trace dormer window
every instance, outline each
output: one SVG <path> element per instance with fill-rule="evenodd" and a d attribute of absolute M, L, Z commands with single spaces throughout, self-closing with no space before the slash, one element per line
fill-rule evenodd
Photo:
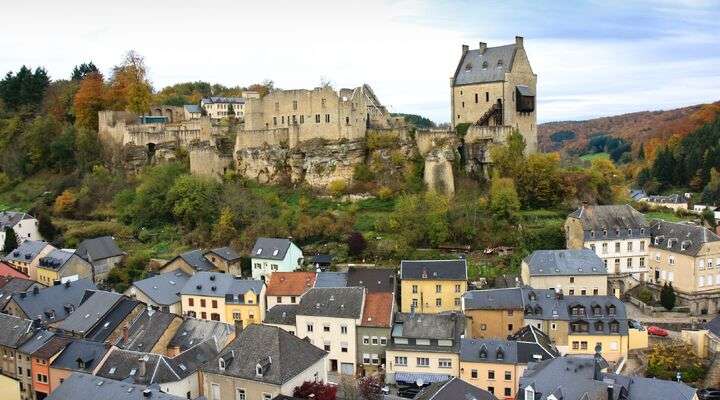
<path fill-rule="evenodd" d="M 597 316 L 601 315 L 601 307 L 598 305 L 593 307 L 593 313 L 596 317 Z"/>
<path fill-rule="evenodd" d="M 272 254 L 274 255 L 272 256 L 277 256 L 279 252 L 279 250 L 278 249 L 274 249 Z"/>
<path fill-rule="evenodd" d="M 534 291 L 531 291 L 529 294 L 529 298 L 531 301 L 535 301 L 536 299 L 536 295 Z"/>
<path fill-rule="evenodd" d="M 502 60 L 498 60 L 497 64 L 497 68 L 502 68 L 503 66 L 503 62 Z"/>
<path fill-rule="evenodd" d="M 225 361 L 222 357 L 218 359 L 218 366 L 221 371 L 224 371 L 226 367 Z"/>
<path fill-rule="evenodd" d="M 612 321 L 609 326 L 610 328 L 610 332 L 613 333 L 619 333 L 619 323 L 616 321 Z"/>
<path fill-rule="evenodd" d="M 604 323 L 602 321 L 599 321 L 595 322 L 595 330 L 598 331 L 603 331 L 604 329 Z"/>
<path fill-rule="evenodd" d="M 488 68 L 488 62 L 486 61 L 485 60 L 482 64 L 482 69 L 485 70 Z"/>
<path fill-rule="evenodd" d="M 503 360 L 504 358 L 504 352 L 500 349 L 498 349 L 496 353 L 496 359 L 499 360 Z"/>
<path fill-rule="evenodd" d="M 590 231 L 590 235 L 593 239 L 595 237 L 595 233 L 594 230 L 592 230 Z"/>
<path fill-rule="evenodd" d="M 607 229 L 604 229 L 603 232 L 603 236 L 606 237 L 607 237 Z"/>
<path fill-rule="evenodd" d="M 262 252 L 262 248 L 258 248 L 256 252 L 256 255 L 260 255 Z"/>
<path fill-rule="evenodd" d="M 614 316 L 616 311 L 616 309 L 615 305 L 610 305 L 608 308 L 608 313 L 610 316 Z"/>
<path fill-rule="evenodd" d="M 473 64 L 469 63 L 465 65 L 465 70 L 469 70 L 468 71 L 472 69 L 472 65 Z"/>
<path fill-rule="evenodd" d="M 479 355 L 479 357 L 482 359 L 486 359 L 487 357 L 487 351 L 484 345 L 483 346 L 480 350 Z"/>
<path fill-rule="evenodd" d="M 263 376 L 263 368 L 260 364 L 256 364 L 256 375 L 259 376 Z"/>

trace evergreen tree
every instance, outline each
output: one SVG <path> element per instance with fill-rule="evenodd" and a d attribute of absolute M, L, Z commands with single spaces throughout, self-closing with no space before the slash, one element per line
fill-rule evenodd
<path fill-rule="evenodd" d="M 676 302 L 676 295 L 672 286 L 672 284 L 665 283 L 661 290 L 660 297 L 660 302 L 662 306 L 668 310 L 672 310 L 675 306 Z"/>
<path fill-rule="evenodd" d="M 4 79 L 0 80 L 0 99 L 4 102 L 5 106 L 8 110 L 15 111 L 25 107 L 33 109 L 39 105 L 42 101 L 50 80 L 45 69 L 37 68 L 34 72 L 29 68 L 23 65 L 17 73 L 8 72 Z"/>
<path fill-rule="evenodd" d="M 71 78 L 74 81 L 79 81 L 85 78 L 88 74 L 93 73 L 99 73 L 99 71 L 92 61 L 88 63 L 83 63 L 74 67 Z"/>
<path fill-rule="evenodd" d="M 15 250 L 18 246 L 18 240 L 17 236 L 15 232 L 10 226 L 5 229 L 5 237 L 3 251 L 7 254 Z"/>
<path fill-rule="evenodd" d="M 645 158 L 645 154 L 644 145 L 645 144 L 641 143 L 638 154 L 638 159 L 640 160 L 644 160 Z"/>

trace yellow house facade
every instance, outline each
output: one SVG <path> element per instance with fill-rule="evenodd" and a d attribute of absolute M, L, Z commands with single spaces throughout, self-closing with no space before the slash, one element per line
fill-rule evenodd
<path fill-rule="evenodd" d="M 71 251 L 57 249 L 50 252 L 45 256 L 41 258 L 36 269 L 37 273 L 37 281 L 47 286 L 53 286 L 55 282 L 59 282 L 64 278 L 70 278 L 71 280 L 84 279 L 88 279 L 93 280 L 93 276 L 92 265 Z"/>
<path fill-rule="evenodd" d="M 467 290 L 467 264 L 465 259 L 460 260 L 424 260 L 402 261 L 400 268 L 401 290 L 401 312 L 438 313 L 462 310 L 462 296 Z"/>
<path fill-rule="evenodd" d="M 181 306 L 183 315 L 200 319 L 218 321 L 231 324 L 237 322 L 242 322 L 244 326 L 256 323 L 261 323 L 264 317 L 265 301 L 265 286 L 262 281 L 249 279 L 237 279 L 228 274 L 216 272 L 197 272 L 186 283 L 181 292 Z"/>

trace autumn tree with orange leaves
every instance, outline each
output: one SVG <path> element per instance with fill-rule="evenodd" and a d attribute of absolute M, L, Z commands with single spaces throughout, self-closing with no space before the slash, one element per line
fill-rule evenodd
<path fill-rule="evenodd" d="M 88 74 L 81 82 L 74 99 L 74 108 L 76 123 L 77 126 L 88 129 L 96 130 L 98 126 L 98 112 L 104 109 L 106 104 L 105 95 L 105 87 L 102 75 L 98 72 Z"/>

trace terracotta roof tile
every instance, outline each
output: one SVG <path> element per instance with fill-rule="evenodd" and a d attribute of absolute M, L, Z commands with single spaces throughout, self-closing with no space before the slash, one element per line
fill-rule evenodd
<path fill-rule="evenodd" d="M 267 287 L 266 294 L 268 296 L 300 296 L 315 285 L 316 273 L 312 272 L 273 272 Z"/>
<path fill-rule="evenodd" d="M 0 261 L 0 276 L 7 277 L 11 277 L 27 279 L 29 277 L 28 276 L 13 268 L 7 263 L 3 261 Z"/>
<path fill-rule="evenodd" d="M 371 292 L 366 294 L 364 309 L 361 326 L 384 327 L 388 327 L 392 325 L 393 305 L 393 293 L 383 292 Z"/>

